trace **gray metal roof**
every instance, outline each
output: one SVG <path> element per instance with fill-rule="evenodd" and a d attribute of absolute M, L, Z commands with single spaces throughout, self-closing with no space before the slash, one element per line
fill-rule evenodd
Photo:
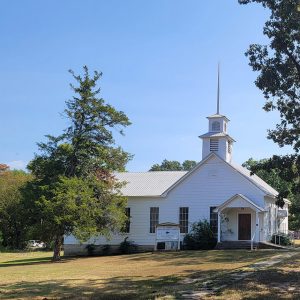
<path fill-rule="evenodd" d="M 122 194 L 126 196 L 141 196 L 145 197 L 150 196 L 160 196 L 164 192 L 171 186 L 187 173 L 187 171 L 151 171 L 147 172 L 128 172 L 116 173 L 115 175 L 118 180 L 128 182 L 121 190 Z"/>
<path fill-rule="evenodd" d="M 198 137 L 201 138 L 212 138 L 223 137 L 227 137 L 229 138 L 233 141 L 235 141 L 232 137 L 227 134 L 223 132 L 209 132 L 202 135 Z"/>
<path fill-rule="evenodd" d="M 230 121 L 226 116 L 219 114 L 215 114 L 211 115 L 207 117 L 208 119 L 213 118 L 224 118 L 228 121 Z"/>
<path fill-rule="evenodd" d="M 129 172 L 115 173 L 116 178 L 120 181 L 128 183 L 123 187 L 122 187 L 121 191 L 124 196 L 139 197 L 147 197 L 162 196 L 166 192 L 179 184 L 183 180 L 190 175 L 203 164 L 204 164 L 207 159 L 214 155 L 218 157 L 246 178 L 264 192 L 268 195 L 275 197 L 278 195 L 278 192 L 259 177 L 256 175 L 251 175 L 250 171 L 242 166 L 235 163 L 230 163 L 225 161 L 214 153 L 212 153 L 203 160 L 197 164 L 197 166 L 190 171 L 168 171 L 134 172 Z"/>
<path fill-rule="evenodd" d="M 256 175 L 255 174 L 251 175 L 251 172 L 247 169 L 235 163 L 230 163 L 236 170 L 245 176 L 256 185 L 259 187 L 268 194 L 275 197 L 278 195 L 278 192 L 268 184 L 262 179 Z"/>

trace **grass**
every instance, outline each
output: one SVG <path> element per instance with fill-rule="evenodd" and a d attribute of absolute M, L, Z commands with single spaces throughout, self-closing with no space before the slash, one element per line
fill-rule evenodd
<path fill-rule="evenodd" d="M 233 300 L 244 299 L 272 300 L 283 299 L 300 299 L 300 288 L 299 284 L 300 280 L 300 253 L 295 256 L 285 260 L 279 264 L 267 269 L 255 272 L 250 276 L 243 280 L 230 285 L 224 289 L 218 294 L 210 295 L 202 299 L 212 299 L 216 300 L 221 299 L 229 299 Z"/>
<path fill-rule="evenodd" d="M 264 260 L 276 253 L 272 251 L 244 251 L 185 251 L 173 253 L 146 253 L 129 255 L 64 259 L 56 264 L 51 262 L 52 253 L 47 252 L 9 253 L 0 253 L 0 299 L 62 299 L 174 299 L 178 297 L 178 291 L 193 289 L 193 285 L 185 282 L 186 278 L 199 278 L 203 280 L 209 276 L 219 274 L 223 275 L 230 270 L 245 267 L 259 260 Z"/>
<path fill-rule="evenodd" d="M 294 240 L 295 247 L 298 247 L 296 248 L 300 247 L 300 240 Z"/>

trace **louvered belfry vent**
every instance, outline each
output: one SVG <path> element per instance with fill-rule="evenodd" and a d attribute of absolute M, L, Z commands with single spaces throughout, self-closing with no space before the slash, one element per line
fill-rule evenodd
<path fill-rule="evenodd" d="M 219 148 L 219 141 L 216 139 L 210 139 L 210 151 L 213 152 L 217 152 Z"/>

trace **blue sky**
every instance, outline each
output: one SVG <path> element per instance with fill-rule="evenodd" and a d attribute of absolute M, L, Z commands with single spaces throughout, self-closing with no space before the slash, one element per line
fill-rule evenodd
<path fill-rule="evenodd" d="M 182 161 L 186 159 L 201 160 L 201 142 L 198 136 L 207 131 L 207 116 L 216 111 L 217 62 L 221 60 L 221 112 L 230 119 L 229 132 L 236 140 L 233 151 L 234 160 L 241 163 L 251 157 L 257 159 L 285 153 L 290 149 L 282 149 L 266 138 L 268 128 L 273 128 L 279 119 L 278 113 L 266 113 L 262 109 L 264 102 L 263 96 L 253 83 L 257 75 L 252 71 L 244 54 L 250 43 L 262 43 L 266 41 L 262 34 L 262 27 L 269 13 L 257 5 L 240 6 L 236 0 L 199 1 L 159 0 L 144 1 L 138 0 L 100 0 L 28 1 L 5 0 L 1 2 L 0 19 L 0 100 L 1 108 L 0 131 L 0 162 L 7 163 L 16 168 L 24 168 L 38 150 L 36 143 L 43 140 L 45 134 L 59 134 L 68 123 L 60 114 L 64 108 L 64 102 L 73 95 L 68 84 L 73 81 L 67 70 L 72 69 L 78 74 L 84 64 L 92 70 L 103 71 L 103 77 L 100 83 L 103 98 L 128 115 L 133 124 L 125 130 L 126 136 L 116 138 L 118 144 L 135 156 L 128 166 L 129 171 L 146 171 L 152 164 L 160 162 L 165 158 Z"/>

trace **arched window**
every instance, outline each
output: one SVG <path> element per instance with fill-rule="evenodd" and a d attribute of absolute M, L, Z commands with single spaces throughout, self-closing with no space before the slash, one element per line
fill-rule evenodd
<path fill-rule="evenodd" d="M 214 121 L 212 124 L 212 131 L 220 131 L 220 123 L 218 121 Z"/>

